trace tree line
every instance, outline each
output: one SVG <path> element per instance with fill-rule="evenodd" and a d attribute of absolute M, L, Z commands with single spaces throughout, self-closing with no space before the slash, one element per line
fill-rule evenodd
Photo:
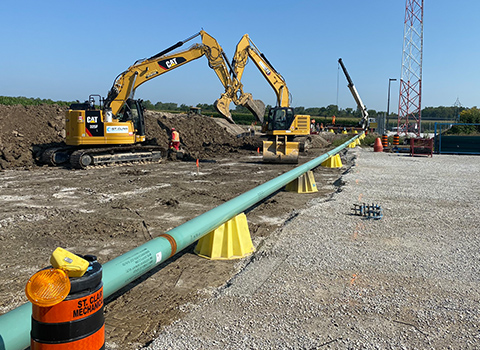
<path fill-rule="evenodd" d="M 337 118 L 361 118 L 362 115 L 360 109 L 346 108 L 344 109 L 332 104 L 325 107 L 311 107 L 307 108 L 302 106 L 295 107 L 295 114 L 304 114 L 317 117 L 332 118 L 334 115 Z M 448 121 L 459 121 L 461 112 L 469 109 L 464 107 L 450 107 L 441 106 L 437 107 L 426 107 L 422 109 L 421 120 Z M 175 103 L 166 103 L 158 102 L 154 104 L 147 100 L 143 104 L 148 110 L 183 112 L 189 111 L 190 107 L 184 104 L 179 105 Z M 201 108 L 207 114 L 212 112 L 216 112 L 213 104 L 197 104 L 195 107 Z M 231 110 L 233 115 L 240 114 L 249 114 L 248 109 L 242 106 L 235 106 L 235 109 Z M 386 111 L 377 111 L 369 108 L 368 113 L 370 117 L 374 118 L 385 115 Z M 395 118 L 399 115 L 395 113 L 390 113 L 390 118 Z M 273 106 L 267 105 L 266 112 Z"/>
<path fill-rule="evenodd" d="M 31 98 L 23 97 L 0 96 L 0 105 L 21 105 L 25 106 L 40 105 L 51 105 L 68 106 L 74 102 L 60 101 L 54 101 L 50 99 Z"/>
<path fill-rule="evenodd" d="M 471 116 L 479 111 L 476 107 L 469 108 L 452 106 L 450 107 L 441 106 L 437 107 L 425 107 L 422 111 L 421 119 L 424 120 L 467 122 L 466 120 L 478 120 Z M 345 118 L 361 118 L 361 113 L 359 109 L 347 108 L 344 109 L 332 104 L 325 107 L 311 107 L 307 108 L 302 106 L 295 107 L 296 114 L 305 114 L 319 118 L 331 118 L 335 116 L 340 119 Z M 67 106 L 74 102 L 72 101 L 54 101 L 50 99 L 19 97 L 0 96 L 0 105 L 43 105 L 41 104 Z M 188 112 L 191 106 L 184 104 L 179 104 L 172 102 L 159 102 L 153 103 L 149 100 L 144 100 L 144 107 L 149 110 L 175 112 Z M 253 117 L 245 107 L 241 106 L 236 106 L 232 111 L 232 117 L 240 119 L 246 123 L 254 122 Z M 213 104 L 198 103 L 195 107 L 201 108 L 202 113 L 218 116 Z M 379 111 L 368 109 L 369 116 L 373 118 L 385 115 L 385 111 Z M 390 118 L 396 118 L 398 114 L 390 113 Z M 272 107 L 268 104 L 266 108 L 266 112 Z"/>
<path fill-rule="evenodd" d="M 458 122 L 468 124 L 480 124 L 480 110 L 476 107 L 467 109 L 463 109 L 460 113 Z M 476 134 L 480 133 L 480 125 L 456 125 L 451 128 L 447 133 L 456 134 L 470 134 L 474 133 Z"/>

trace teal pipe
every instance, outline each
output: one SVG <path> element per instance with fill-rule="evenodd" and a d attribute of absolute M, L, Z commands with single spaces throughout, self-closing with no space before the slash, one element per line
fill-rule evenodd
<path fill-rule="evenodd" d="M 358 138 L 362 134 L 359 134 L 332 150 L 316 158 L 235 198 L 183 224 L 104 264 L 103 269 L 104 297 L 106 298 L 185 248 L 229 220 L 280 189 L 306 172 L 318 166 L 325 160 L 341 151 Z M 30 343 L 31 315 L 31 303 L 26 303 L 0 317 L 0 350 L 22 350 L 28 347 Z"/>

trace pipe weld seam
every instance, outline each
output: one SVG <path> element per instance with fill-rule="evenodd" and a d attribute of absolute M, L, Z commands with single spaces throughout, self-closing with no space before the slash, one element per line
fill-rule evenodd
<path fill-rule="evenodd" d="M 176 253 L 177 249 L 177 245 L 175 239 L 170 235 L 165 233 L 163 234 L 162 234 L 158 237 L 163 237 L 167 239 L 171 246 L 171 253 L 169 257 L 173 256 Z"/>

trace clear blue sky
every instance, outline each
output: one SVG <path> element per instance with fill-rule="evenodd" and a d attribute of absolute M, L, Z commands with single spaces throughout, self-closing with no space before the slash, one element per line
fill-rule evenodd
<path fill-rule="evenodd" d="M 283 0 L 267 1 L 251 0 L 223 2 L 207 0 L 201 1 L 89 1 L 19 1 L 3 0 L 0 6 L 2 15 L 0 30 L 2 34 L 0 61 L 0 95 L 48 98 L 55 100 L 86 100 L 89 94 L 106 95 L 116 76 L 138 59 L 149 57 L 203 29 L 218 40 L 230 60 L 240 38 L 246 32 L 286 80 L 293 98 L 292 106 L 319 107 L 337 103 L 337 88 L 338 58 L 342 58 L 364 102 L 369 109 L 386 110 L 389 78 L 400 78 L 405 0 L 287 1 Z M 426 0 L 424 9 L 423 106 L 452 106 L 458 97 L 464 107 L 480 106 L 480 2 L 468 0 Z M 206 57 L 197 60 L 146 83 L 136 90 L 136 98 L 191 105 L 211 103 L 220 96 L 223 88 L 213 71 L 208 67 Z M 244 71 L 244 89 L 268 104 L 275 105 L 275 94 L 251 62 Z M 338 103 L 341 108 L 355 107 L 355 103 L 346 86 L 346 80 L 340 71 Z M 390 112 L 396 112 L 398 107 L 399 82 L 392 82 Z"/>

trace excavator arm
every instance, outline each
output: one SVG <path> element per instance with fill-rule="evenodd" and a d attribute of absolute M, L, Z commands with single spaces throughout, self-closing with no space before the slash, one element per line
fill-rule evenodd
<path fill-rule="evenodd" d="M 237 102 L 251 110 L 258 107 L 260 101 L 251 99 L 251 95 L 246 97 L 239 85 L 243 76 L 244 71 L 249 59 L 253 61 L 255 65 L 273 89 L 276 95 L 276 106 L 270 109 L 268 116 L 264 121 L 264 113 L 260 113 L 262 117 L 256 119 L 262 123 L 262 130 L 266 135 L 268 140 L 263 142 L 263 158 L 264 162 L 284 163 L 297 163 L 299 151 L 306 148 L 310 140 L 310 115 L 295 115 L 294 108 L 290 106 L 290 94 L 284 79 L 252 41 L 246 33 L 237 45 L 235 54 L 232 63 L 232 78 L 235 94 L 238 96 L 230 96 L 231 100 L 237 98 Z M 264 112 L 264 105 L 262 101 L 263 110 Z"/>
<path fill-rule="evenodd" d="M 232 63 L 232 77 L 233 89 L 225 92 L 220 99 L 216 101 L 216 105 L 229 105 L 232 101 L 237 105 L 241 105 L 250 110 L 261 124 L 264 124 L 265 106 L 261 100 L 254 100 L 251 94 L 243 92 L 241 81 L 245 68 L 250 58 L 274 90 L 277 98 L 277 107 L 289 107 L 290 101 L 290 95 L 285 81 L 281 75 L 274 69 L 272 65 L 265 56 L 255 45 L 246 33 L 237 45 L 234 57 Z"/>
<path fill-rule="evenodd" d="M 245 34 L 237 45 L 232 65 L 237 79 L 240 82 L 249 57 L 253 62 L 274 90 L 277 98 L 277 106 L 282 107 L 290 107 L 290 96 L 288 88 L 284 79 L 274 68 L 265 56 L 255 45 L 248 35 L 249 34 Z"/>
<path fill-rule="evenodd" d="M 157 54 L 147 59 L 137 61 L 125 71 L 118 76 L 109 92 L 105 101 L 105 109 L 108 113 L 110 110 L 114 117 L 119 113 L 129 98 L 132 99 L 137 88 L 144 83 L 163 74 L 201 57 L 206 56 L 210 67 L 214 70 L 224 87 L 226 92 L 230 93 L 233 89 L 232 81 L 226 57 L 221 47 L 214 38 L 202 30 L 198 33 L 183 41 L 181 41 Z M 176 53 L 170 53 L 174 50 L 198 36 L 202 37 L 202 44 L 196 43 L 188 49 L 184 51 Z M 219 109 L 219 112 L 228 120 L 233 123 L 230 112 L 227 105 L 227 109 Z"/>

